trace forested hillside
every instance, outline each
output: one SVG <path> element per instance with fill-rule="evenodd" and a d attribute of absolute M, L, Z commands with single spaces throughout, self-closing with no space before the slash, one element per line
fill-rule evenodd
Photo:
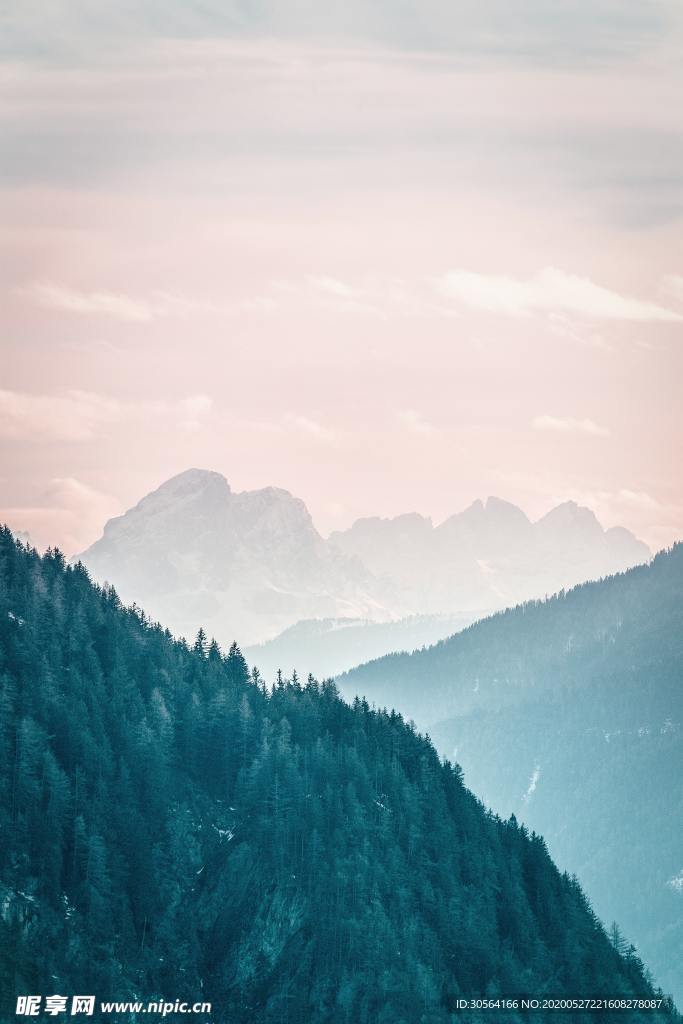
<path fill-rule="evenodd" d="M 651 991 L 636 955 L 614 949 L 575 880 L 555 869 L 541 838 L 486 812 L 463 784 L 458 766 L 441 762 L 432 746 L 396 715 L 373 711 L 363 700 L 346 706 L 331 683 L 280 679 L 269 693 L 234 646 L 226 657 L 200 634 L 191 650 L 134 609 L 124 609 L 113 590 L 94 588 L 82 566 L 67 567 L 58 551 L 40 557 L 0 532 L 0 831 L 0 964 L 1 1020 L 14 1019 L 15 995 L 24 992 L 96 992 L 100 998 L 166 997 L 211 1000 L 216 1022 L 448 1022 L 454 998 L 512 993 L 645 996 Z"/>
<path fill-rule="evenodd" d="M 543 835 L 557 864 L 576 873 L 603 920 L 617 919 L 666 991 L 683 996 L 683 544 L 657 556 L 650 565 L 501 613 L 425 651 L 382 659 L 364 666 L 339 681 L 346 694 L 362 693 L 380 705 L 397 706 L 430 732 L 441 753 L 458 759 L 474 792 L 503 817 L 513 813 Z"/>

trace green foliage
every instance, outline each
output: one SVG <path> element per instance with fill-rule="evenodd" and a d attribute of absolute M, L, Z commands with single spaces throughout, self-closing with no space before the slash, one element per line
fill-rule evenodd
<path fill-rule="evenodd" d="M 83 566 L 67 567 L 60 553 L 25 550 L 6 530 L 0 533 L 0 830 L 0 980 L 4 997 L 3 1020 L 13 1016 L 16 992 L 96 992 L 100 998 L 203 998 L 213 1002 L 217 1020 L 239 1022 L 374 1022 L 447 1024 L 453 1000 L 459 996 L 527 993 L 645 995 L 652 991 L 636 958 L 621 953 L 599 925 L 576 881 L 557 872 L 540 837 L 486 812 L 463 784 L 459 767 L 440 761 L 432 745 L 396 713 L 374 712 L 364 700 L 345 705 L 332 683 L 281 679 L 269 694 L 234 644 L 226 658 L 202 633 L 190 649 L 137 610 L 122 607 L 113 589 L 93 587 Z"/>

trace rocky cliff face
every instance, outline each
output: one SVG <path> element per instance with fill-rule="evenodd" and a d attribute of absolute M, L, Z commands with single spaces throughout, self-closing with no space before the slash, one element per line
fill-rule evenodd
<path fill-rule="evenodd" d="M 332 534 L 330 541 L 342 552 L 358 556 L 373 573 L 391 576 L 400 586 L 418 612 L 442 614 L 486 608 L 493 609 L 549 594 L 583 581 L 623 571 L 650 558 L 649 548 L 623 527 L 604 530 L 591 510 L 569 502 L 560 505 L 533 524 L 519 507 L 492 496 L 485 503 L 478 501 L 434 528 L 430 520 L 419 516 L 402 516 L 392 519 L 361 519 L 348 530 Z"/>
<path fill-rule="evenodd" d="M 284 490 L 273 488 L 234 494 L 221 474 L 192 469 L 170 480 L 121 517 L 107 523 L 102 538 L 80 557 L 96 579 L 113 582 L 124 601 L 135 601 L 178 633 L 191 636 L 200 625 L 223 641 L 236 637 L 243 643 L 261 640 L 301 619 L 327 615 L 336 616 L 388 617 L 391 602 L 386 600 L 387 585 L 379 584 L 357 560 L 336 550 L 319 535 L 303 502 Z"/>
<path fill-rule="evenodd" d="M 650 557 L 648 548 L 624 529 L 603 530 L 591 511 L 567 502 L 533 525 L 518 507 L 496 498 L 478 501 L 435 528 L 430 519 L 412 513 L 390 519 L 366 518 L 325 540 L 318 532 L 304 503 L 285 490 L 271 487 L 235 494 L 222 474 L 192 468 L 163 484 L 123 515 L 106 523 L 102 538 L 80 556 L 96 580 L 113 582 L 125 602 L 136 602 L 178 634 L 192 636 L 200 626 L 223 642 L 260 643 L 303 619 L 352 618 L 384 622 L 418 614 L 471 616 L 627 568 Z"/>

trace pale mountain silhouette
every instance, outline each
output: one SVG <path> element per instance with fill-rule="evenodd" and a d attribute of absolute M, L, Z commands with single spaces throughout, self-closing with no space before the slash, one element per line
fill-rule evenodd
<path fill-rule="evenodd" d="M 377 624 L 415 616 L 446 616 L 444 636 L 454 615 L 468 620 L 506 605 L 630 567 L 649 558 L 649 549 L 626 530 L 603 530 L 591 511 L 569 503 L 562 505 L 534 525 L 518 507 L 497 498 L 477 502 L 435 527 L 428 518 L 415 514 L 361 520 L 325 540 L 317 530 L 304 503 L 285 490 L 274 487 L 235 493 L 221 473 L 191 468 L 161 485 L 125 514 L 107 522 L 102 537 L 80 556 L 96 580 L 113 583 L 125 602 L 136 602 L 179 635 L 192 636 L 200 626 L 223 642 L 237 637 L 242 644 L 265 642 L 300 621 L 314 619 L 355 619 Z M 337 671 L 358 661 L 351 643 L 348 655 L 334 663 Z M 404 647 L 399 630 L 392 631 L 392 645 Z M 430 623 L 425 640 L 432 642 L 435 633 Z M 414 622 L 406 627 L 406 636 L 414 636 Z"/>

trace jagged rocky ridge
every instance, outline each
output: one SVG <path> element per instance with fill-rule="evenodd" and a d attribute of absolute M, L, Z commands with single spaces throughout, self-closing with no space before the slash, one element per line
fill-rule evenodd
<path fill-rule="evenodd" d="M 624 529 L 603 530 L 592 513 L 571 503 L 563 504 L 533 525 L 517 507 L 491 497 L 435 527 L 427 518 L 412 514 L 391 519 L 365 519 L 325 540 L 319 535 L 303 502 L 278 488 L 234 494 L 222 474 L 192 469 L 168 481 L 126 513 L 106 524 L 103 536 L 80 557 L 98 581 L 114 583 L 125 602 L 135 601 L 179 635 L 192 636 L 200 625 L 226 643 L 235 635 L 243 645 L 266 641 L 301 620 L 351 618 L 383 623 L 417 615 L 445 616 L 469 619 L 493 609 L 628 567 L 649 558 L 648 548 Z M 409 646 L 413 630 L 410 622 L 392 640 L 393 648 Z M 350 641 L 344 668 L 360 660 Z"/>

